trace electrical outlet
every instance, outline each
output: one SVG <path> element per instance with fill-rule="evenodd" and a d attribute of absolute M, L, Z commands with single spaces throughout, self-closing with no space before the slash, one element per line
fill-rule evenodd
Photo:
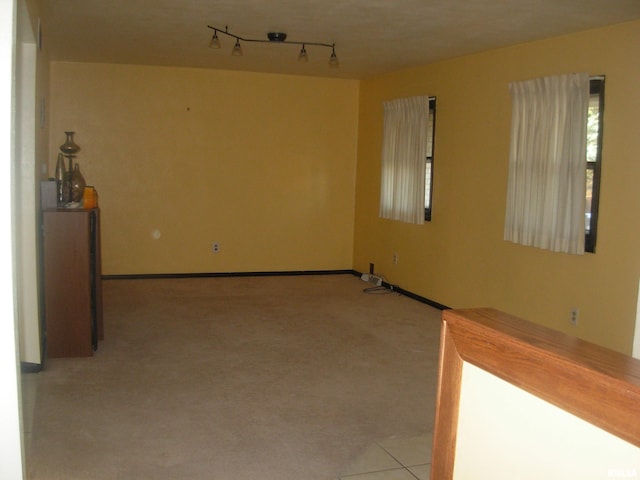
<path fill-rule="evenodd" d="M 393 257 L 393 264 L 396 265 L 398 264 L 398 253 L 396 252 L 394 252 Z"/>
<path fill-rule="evenodd" d="M 578 325 L 579 309 L 575 307 L 571 309 L 570 316 L 570 323 L 574 326 Z"/>
<path fill-rule="evenodd" d="M 220 244 L 218 242 L 214 242 L 212 245 L 212 253 L 219 253 L 220 249 Z"/>

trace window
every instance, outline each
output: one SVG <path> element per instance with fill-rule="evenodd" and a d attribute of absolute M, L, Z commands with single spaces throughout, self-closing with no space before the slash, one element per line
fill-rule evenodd
<path fill-rule="evenodd" d="M 384 114 L 383 137 L 381 157 L 380 217 L 412 224 L 423 224 L 425 219 L 425 197 L 426 159 L 430 155 L 427 148 L 429 127 L 430 98 L 426 96 L 416 96 L 387 101 L 383 102 Z"/>
<path fill-rule="evenodd" d="M 430 97 L 429 100 L 428 125 L 427 130 L 427 154 L 425 158 L 425 174 L 424 217 L 425 221 L 431 221 L 432 205 L 433 177 L 434 140 L 435 136 L 436 106 L 436 97 Z"/>
<path fill-rule="evenodd" d="M 604 101 L 604 77 L 590 78 L 590 93 L 587 122 L 587 147 L 586 170 L 586 199 L 585 222 L 585 251 L 595 253 L 598 212 L 601 160 Z"/>
<path fill-rule="evenodd" d="M 511 143 L 510 147 L 504 239 L 515 243 L 554 251 L 580 255 L 585 253 L 585 218 L 586 174 L 585 167 L 587 144 L 587 123 L 590 95 L 590 79 L 588 73 L 578 73 L 533 79 L 509 84 L 512 101 Z"/>

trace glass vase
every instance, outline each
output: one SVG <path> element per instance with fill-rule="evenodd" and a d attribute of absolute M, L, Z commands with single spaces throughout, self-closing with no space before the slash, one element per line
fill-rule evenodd
<path fill-rule="evenodd" d="M 79 164 L 75 162 L 73 173 L 71 177 L 71 202 L 80 202 L 83 197 L 84 187 L 87 185 L 84 178 L 80 171 Z"/>

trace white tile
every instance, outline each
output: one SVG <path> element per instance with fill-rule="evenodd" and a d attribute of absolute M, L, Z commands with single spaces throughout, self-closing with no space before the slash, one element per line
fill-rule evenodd
<path fill-rule="evenodd" d="M 343 476 L 388 470 L 401 467 L 403 466 L 399 463 L 381 447 L 375 444 L 370 446 L 357 457 L 353 461 L 347 469 L 343 472 Z"/>
<path fill-rule="evenodd" d="M 423 465 L 418 465 L 406 468 L 411 472 L 420 480 L 429 480 L 430 476 L 431 464 L 425 464 Z"/>
<path fill-rule="evenodd" d="M 403 468 L 395 469 L 349 476 L 340 477 L 340 480 L 415 480 L 415 476 L 413 476 L 410 472 Z"/>
<path fill-rule="evenodd" d="M 431 458 L 433 434 L 430 432 L 419 436 L 409 437 L 404 437 L 396 436 L 390 437 L 379 443 L 380 446 L 397 460 L 404 466 L 411 466 L 427 464 L 431 462 Z"/>

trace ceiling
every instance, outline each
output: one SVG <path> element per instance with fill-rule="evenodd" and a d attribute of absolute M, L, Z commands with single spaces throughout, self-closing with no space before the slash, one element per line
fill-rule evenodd
<path fill-rule="evenodd" d="M 52 60 L 180 66 L 350 78 L 366 78 L 387 72 L 487 50 L 632 20 L 640 18 L 640 0 L 270 0 L 42 0 L 42 41 Z M 307 46 L 309 63 L 297 62 L 300 45 L 257 43 L 244 43 L 242 57 L 231 56 L 234 39 L 220 35 L 222 49 L 207 48 L 213 32 L 207 25 L 228 30 L 241 37 L 265 39 L 269 31 L 285 32 L 289 40 L 334 44 L 340 64 L 338 69 L 328 68 L 330 48 Z"/>

